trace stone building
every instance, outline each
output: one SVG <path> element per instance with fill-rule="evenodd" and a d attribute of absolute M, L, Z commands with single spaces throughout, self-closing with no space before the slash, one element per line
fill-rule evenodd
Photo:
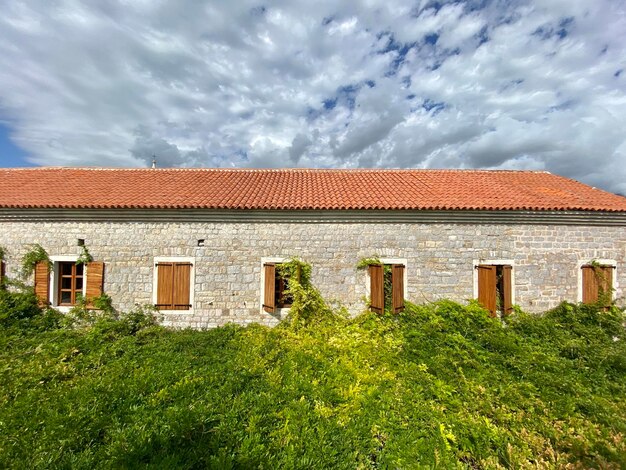
<path fill-rule="evenodd" d="M 626 280 L 626 199 L 547 172 L 450 170 L 385 170 L 105 169 L 36 168 L 32 169 L 0 169 L 0 247 L 5 248 L 4 271 L 8 277 L 17 276 L 23 256 L 35 242 L 47 250 L 53 269 L 37 269 L 33 279 L 39 296 L 61 310 L 68 310 L 80 294 L 89 298 L 105 292 L 118 310 L 128 310 L 136 304 L 157 304 L 166 325 L 201 328 L 218 326 L 229 322 L 275 324 L 289 312 L 289 299 L 276 265 L 295 256 L 312 265 L 312 280 L 329 302 L 345 306 L 355 314 L 367 308 L 401 310 L 404 298 L 418 303 L 446 298 L 462 302 L 476 297 L 494 314 L 506 314 L 514 303 L 531 313 L 546 310 L 563 300 L 592 302 L 607 291 L 613 298 L 623 297 Z M 385 273 L 390 273 L 393 293 L 387 305 L 383 288 Z M 358 270 L 356 265 L 364 258 L 377 258 L 381 264 Z M 95 262 L 75 265 L 85 246 Z"/>

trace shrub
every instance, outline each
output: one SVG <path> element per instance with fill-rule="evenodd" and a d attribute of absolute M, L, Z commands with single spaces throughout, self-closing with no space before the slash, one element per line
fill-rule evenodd
<path fill-rule="evenodd" d="M 7 289 L 0 289 L 0 328 L 31 329 L 48 329 L 58 327 L 61 320 L 61 315 L 53 309 L 43 308 L 39 306 L 39 301 L 32 288 L 18 281 L 5 279 Z"/>
<path fill-rule="evenodd" d="M 567 304 L 539 316 L 516 312 L 503 321 L 492 318 L 476 303 L 465 306 L 447 300 L 425 305 L 407 304 L 406 311 L 398 315 L 365 313 L 351 320 L 324 308 L 318 313 L 305 295 L 297 317 L 274 328 L 230 325 L 206 331 L 167 330 L 154 325 L 154 312 L 140 307 L 126 314 L 100 315 L 68 328 L 23 331 L 8 327 L 0 337 L 0 467 L 123 468 L 149 467 L 222 468 L 623 468 L 626 464 L 626 402 L 624 316 L 622 311 Z M 9 317 L 37 317 L 35 311 Z M 296 289 L 309 292 L 302 281 Z"/>

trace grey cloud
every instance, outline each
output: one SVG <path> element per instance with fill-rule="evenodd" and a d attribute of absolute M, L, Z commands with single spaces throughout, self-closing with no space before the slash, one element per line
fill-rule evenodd
<path fill-rule="evenodd" d="M 388 115 L 384 115 L 377 119 L 361 123 L 348 131 L 345 136 L 345 138 L 334 151 L 334 155 L 338 157 L 346 157 L 355 154 L 380 141 L 387 137 L 393 128 L 403 120 L 403 115 L 396 113 L 392 113 Z"/>
<path fill-rule="evenodd" d="M 309 138 L 304 135 L 299 133 L 293 139 L 291 147 L 289 147 L 289 154 L 290 158 L 293 163 L 298 164 L 301 157 L 306 151 L 310 146 L 312 142 Z"/>

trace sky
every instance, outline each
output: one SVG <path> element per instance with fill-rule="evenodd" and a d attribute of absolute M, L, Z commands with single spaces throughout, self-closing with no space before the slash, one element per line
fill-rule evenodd
<path fill-rule="evenodd" d="M 149 166 L 155 154 L 158 167 L 465 168 L 548 170 L 608 190 L 626 194 L 626 0 L 496 0 L 436 1 L 424 0 L 298 1 L 257 2 L 242 0 L 227 2 L 128 0 L 70 1 L 4 0 L 0 23 L 0 166 L 85 166 L 136 167 Z"/>

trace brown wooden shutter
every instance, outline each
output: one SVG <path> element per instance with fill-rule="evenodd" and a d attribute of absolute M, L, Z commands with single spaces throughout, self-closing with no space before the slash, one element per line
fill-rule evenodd
<path fill-rule="evenodd" d="M 398 313 L 404 310 L 405 307 L 404 302 L 404 265 L 398 264 L 393 264 L 392 267 L 392 307 L 394 313 Z"/>
<path fill-rule="evenodd" d="M 583 303 L 594 303 L 599 301 L 601 296 L 603 301 L 609 306 L 612 300 L 613 271 L 613 267 L 609 266 L 582 266 L 583 284 Z"/>
<path fill-rule="evenodd" d="M 490 312 L 491 316 L 496 316 L 496 266 L 490 265 L 480 265 L 477 267 L 478 271 L 478 301 Z"/>
<path fill-rule="evenodd" d="M 4 261 L 0 261 L 0 287 L 4 286 L 3 285 L 3 282 L 5 278 L 5 274 L 6 266 Z"/>
<path fill-rule="evenodd" d="M 173 304 L 172 307 L 173 310 L 187 310 L 191 308 L 190 299 L 190 289 L 191 271 L 192 265 L 189 263 L 175 263 L 174 266 L 173 278 L 172 299 Z"/>
<path fill-rule="evenodd" d="M 44 261 L 36 262 L 34 273 L 34 290 L 36 295 L 39 299 L 40 305 L 49 305 L 49 267 L 48 263 Z"/>
<path fill-rule="evenodd" d="M 603 267 L 598 267 L 596 272 L 598 280 L 598 298 L 603 301 L 605 307 L 609 307 L 612 303 L 613 267 L 607 266 L 601 266 Z"/>
<path fill-rule="evenodd" d="M 190 288 L 192 263 L 159 262 L 157 265 L 157 300 L 156 307 L 161 310 L 189 310 L 192 306 L 190 303 Z"/>
<path fill-rule="evenodd" d="M 102 295 L 103 294 L 104 274 L 104 262 L 89 262 L 86 266 L 86 282 L 85 295 L 87 302 L 87 308 L 94 308 L 93 299 Z"/>
<path fill-rule="evenodd" d="M 604 294 L 605 307 L 610 307 L 613 300 L 613 266 L 604 266 L 601 268 L 602 273 L 598 283 L 600 288 L 600 293 Z"/>
<path fill-rule="evenodd" d="M 592 266 L 582 266 L 582 291 L 583 289 L 582 302 L 588 304 L 597 302 L 598 298 L 598 279 L 595 274 L 594 267 Z"/>
<path fill-rule="evenodd" d="M 266 312 L 272 313 L 276 312 L 275 280 L 276 272 L 275 263 L 268 263 L 264 265 L 264 296 L 263 307 Z"/>
<path fill-rule="evenodd" d="M 174 267 L 173 263 L 157 263 L 157 301 L 156 305 L 157 309 L 161 309 L 168 310 L 172 308 L 173 304 L 173 291 Z"/>
<path fill-rule="evenodd" d="M 382 314 L 384 311 L 384 269 L 382 265 L 369 265 L 370 285 L 370 307 L 373 312 Z"/>
<path fill-rule="evenodd" d="M 502 267 L 503 305 L 503 315 L 509 315 L 512 311 L 512 267 L 508 265 L 501 266 Z"/>

